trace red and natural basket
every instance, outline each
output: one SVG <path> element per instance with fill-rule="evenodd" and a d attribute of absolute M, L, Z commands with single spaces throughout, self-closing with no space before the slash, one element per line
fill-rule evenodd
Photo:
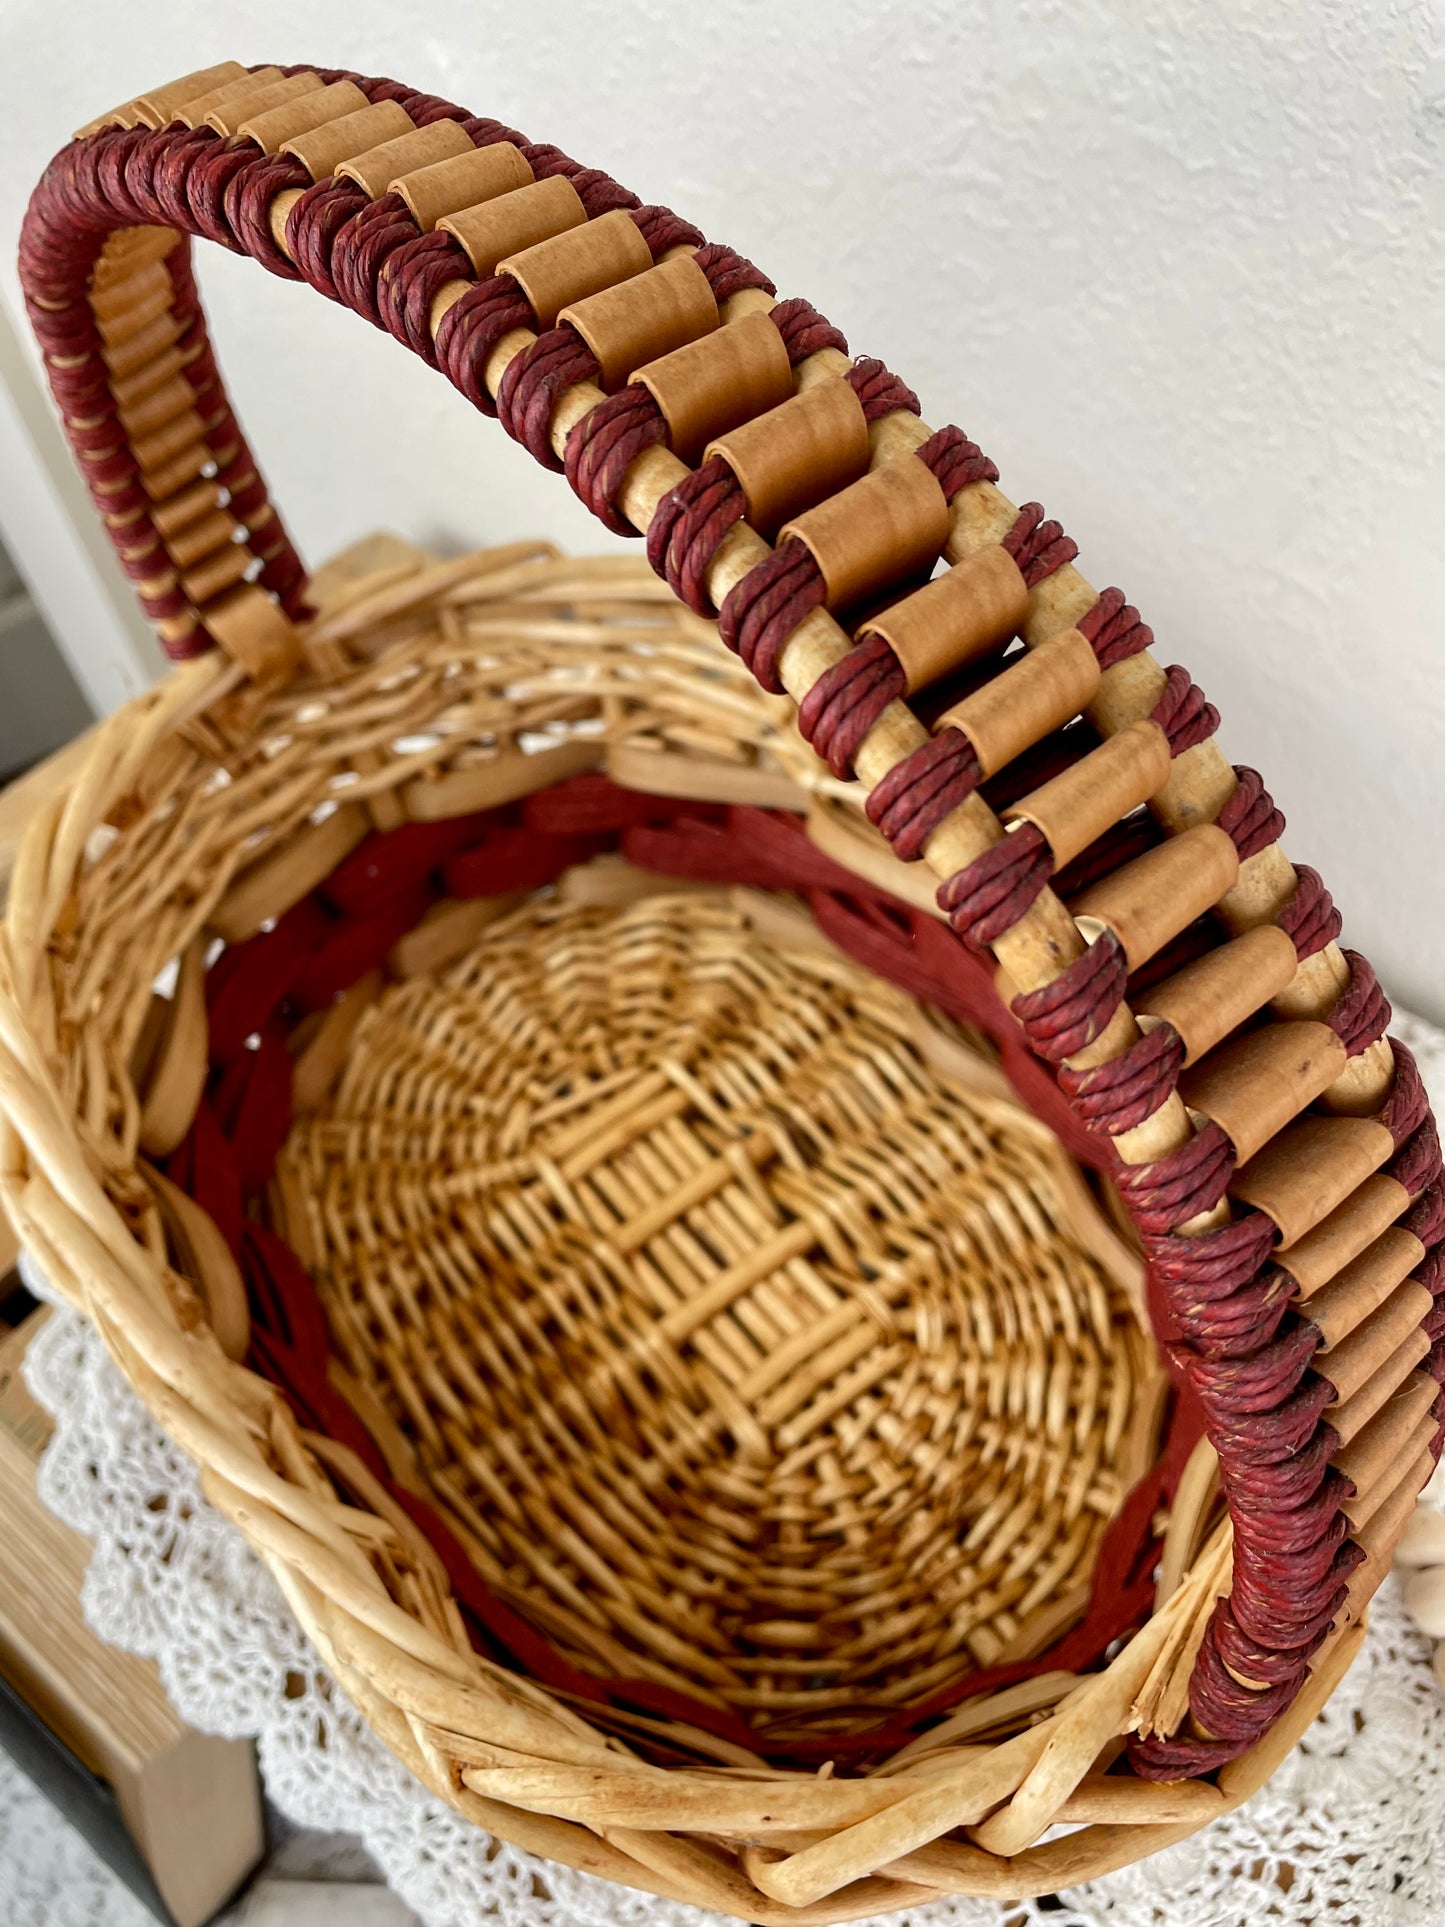
<path fill-rule="evenodd" d="M 1117 590 L 1094 591 L 1059 525 L 1004 498 L 993 466 L 958 428 L 927 429 L 909 388 L 733 251 L 552 148 L 388 80 L 227 62 L 144 95 L 83 129 L 45 173 L 21 239 L 24 292 L 68 432 L 123 563 L 180 669 L 101 728 L 85 765 L 27 835 L 10 889 L 0 1001 L 1 1185 L 16 1226 L 274 1573 L 340 1684 L 417 1776 L 489 1831 L 553 1859 L 758 1922 L 846 1920 L 950 1893 L 1022 1896 L 1073 1885 L 1186 1835 L 1262 1784 L 1350 1663 L 1370 1596 L 1441 1445 L 1442 1163 L 1419 1078 L 1316 873 L 1289 864 L 1269 793 L 1215 745 L 1216 713 Z M 539 544 L 436 564 L 413 552 L 308 586 L 219 385 L 183 237 L 198 233 L 312 285 L 421 354 L 620 533 L 645 533 L 648 562 L 571 563 Z"/>

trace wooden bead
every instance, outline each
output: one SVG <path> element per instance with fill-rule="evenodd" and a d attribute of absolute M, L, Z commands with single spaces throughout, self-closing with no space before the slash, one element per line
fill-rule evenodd
<path fill-rule="evenodd" d="M 1432 1456 L 1426 1448 L 1408 1462 L 1391 1485 L 1387 1497 L 1374 1510 L 1363 1526 L 1350 1536 L 1367 1553 L 1366 1561 L 1350 1579 L 1351 1601 L 1367 1602 L 1382 1581 L 1389 1568 L 1392 1552 L 1412 1513 L 1422 1487 L 1432 1470 Z"/>
<path fill-rule="evenodd" d="M 1158 725 L 1146 719 L 1128 725 L 1058 776 L 1001 812 L 1003 822 L 1032 821 L 1050 846 L 1056 869 L 1071 861 L 1105 832 L 1147 801 L 1168 780 L 1171 764 L 1168 741 Z"/>
<path fill-rule="evenodd" d="M 225 60 L 164 84 L 136 98 L 132 104 L 141 123 L 152 128 L 159 128 L 166 124 L 173 106 L 228 83 L 248 81 L 253 78 L 242 64 L 234 60 Z"/>
<path fill-rule="evenodd" d="M 139 479 L 148 496 L 155 501 L 165 501 L 202 474 L 213 460 L 212 452 L 206 442 L 199 437 L 187 448 L 183 449 L 171 460 L 151 470 L 143 470 Z"/>
<path fill-rule="evenodd" d="M 1432 1567 L 1415 1572 L 1405 1585 L 1403 1599 L 1406 1610 L 1423 1632 L 1434 1639 L 1445 1639 L 1445 1567 Z"/>
<path fill-rule="evenodd" d="M 1394 1142 L 1389 1131 L 1375 1119 L 1340 1117 L 1309 1117 L 1292 1124 L 1237 1172 L 1229 1187 L 1231 1197 L 1261 1209 L 1279 1228 L 1282 1244 L 1289 1247 L 1323 1221 L 1362 1183 L 1394 1155 Z"/>
<path fill-rule="evenodd" d="M 956 727 L 970 739 L 985 777 L 997 773 L 1025 750 L 1080 713 L 1099 685 L 1099 668 L 1092 648 L 1077 630 L 1067 628 L 1031 650 L 1015 656 L 998 674 L 938 716 L 935 728 Z"/>
<path fill-rule="evenodd" d="M 1430 1340 L 1418 1329 L 1409 1333 L 1392 1355 L 1352 1397 L 1330 1409 L 1328 1419 L 1343 1445 L 1353 1440 L 1402 1387 L 1428 1375 L 1414 1370 L 1430 1351 Z"/>
<path fill-rule="evenodd" d="M 479 279 L 487 279 L 506 262 L 506 271 L 515 273 L 516 264 L 521 263 L 524 274 L 535 259 L 540 282 L 546 279 L 547 258 L 538 251 L 548 242 L 577 228 L 612 221 L 608 235 L 617 227 L 611 216 L 604 216 L 599 223 L 589 224 L 582 202 L 571 182 L 560 174 L 441 218 L 436 225 L 462 244 Z M 640 243 L 640 233 L 621 211 L 617 211 Z M 644 243 L 642 252 L 651 262 Z"/>
<path fill-rule="evenodd" d="M 205 426 L 194 409 L 190 408 L 147 436 L 137 438 L 132 445 L 132 452 L 143 473 L 157 473 L 195 443 L 205 440 Z"/>
<path fill-rule="evenodd" d="M 1420 1240 L 1397 1225 L 1388 1229 L 1375 1243 L 1300 1306 L 1301 1314 L 1320 1330 L 1327 1344 L 1336 1343 L 1365 1319 L 1420 1263 L 1426 1252 Z"/>
<path fill-rule="evenodd" d="M 285 141 L 364 110 L 368 105 L 366 97 L 352 81 L 342 81 L 305 94 L 299 98 L 248 116 L 236 129 L 238 136 L 252 141 L 269 155 L 278 152 Z"/>
<path fill-rule="evenodd" d="M 557 319 L 574 327 L 598 361 L 600 385 L 610 393 L 625 384 L 633 370 L 719 329 L 720 319 L 711 287 L 691 251 L 633 275 L 580 300 L 571 300 L 558 313 Z"/>
<path fill-rule="evenodd" d="M 1419 1461 L 1428 1466 L 1430 1462 L 1429 1451 L 1437 1426 L 1433 1417 L 1427 1412 L 1408 1433 L 1401 1434 L 1390 1457 L 1382 1460 L 1376 1475 L 1366 1480 L 1353 1495 L 1342 1498 L 1340 1508 L 1351 1525 L 1351 1536 L 1358 1543 L 1363 1530 L 1375 1516 L 1385 1513 L 1400 1480 L 1400 1468 Z M 1413 1506 L 1399 1507 L 1398 1520 L 1390 1525 L 1389 1535 L 1392 1542 L 1397 1542 L 1396 1523 L 1408 1527 Z M 1411 1479 L 1408 1491 L 1411 1500 L 1416 1501 L 1420 1486 L 1418 1475 L 1406 1474 Z"/>
<path fill-rule="evenodd" d="M 1406 1462 L 1405 1441 L 1413 1438 L 1421 1419 L 1428 1419 L 1438 1388 L 1428 1373 L 1413 1373 L 1385 1400 L 1372 1418 L 1336 1453 L 1332 1464 L 1360 1490 L 1391 1478 L 1400 1465 Z"/>
<path fill-rule="evenodd" d="M 443 217 L 526 187 L 534 181 L 533 169 L 513 143 L 500 142 L 484 147 L 476 147 L 398 176 L 390 184 L 389 191 L 399 192 L 422 231 L 431 231 Z"/>
<path fill-rule="evenodd" d="M 158 354 L 166 351 L 179 340 L 183 325 L 169 306 L 137 334 L 115 344 L 103 343 L 102 358 L 112 378 L 123 378 L 145 366 Z"/>
<path fill-rule="evenodd" d="M 778 329 L 766 314 L 754 312 L 635 369 L 630 378 L 648 388 L 667 423 L 669 444 L 674 454 L 691 466 L 711 439 L 776 407 L 793 394 L 793 373 Z"/>
<path fill-rule="evenodd" d="M 385 141 L 374 148 L 346 159 L 336 169 L 337 176 L 354 180 L 373 200 L 385 193 L 390 182 L 399 176 L 450 156 L 472 151 L 472 143 L 456 121 L 442 119 Z"/>
<path fill-rule="evenodd" d="M 1306 1297 L 1321 1288 L 1371 1245 L 1406 1209 L 1411 1199 L 1400 1182 L 1379 1171 L 1364 1179 L 1340 1205 L 1297 1242 L 1277 1249 L 1273 1260 L 1293 1276 Z"/>
<path fill-rule="evenodd" d="M 241 121 L 291 100 L 300 95 L 320 91 L 323 83 L 315 73 L 301 73 L 239 92 L 207 112 L 204 123 L 228 138 L 236 134 Z"/>
<path fill-rule="evenodd" d="M 233 517 L 224 509 L 217 509 L 165 539 L 166 551 L 178 569 L 190 569 L 214 552 L 234 543 L 238 527 Z"/>
<path fill-rule="evenodd" d="M 144 395 L 140 401 L 117 408 L 117 417 L 130 440 L 158 431 L 178 416 L 194 408 L 195 392 L 179 374 L 170 381 Z"/>
<path fill-rule="evenodd" d="M 359 110 L 283 141 L 279 151 L 299 160 L 315 181 L 331 178 L 341 164 L 415 130 L 413 122 L 396 101 L 385 101 Z"/>
<path fill-rule="evenodd" d="M 172 106 L 167 117 L 167 123 L 192 128 L 204 122 L 207 114 L 212 109 L 285 77 L 279 67 L 267 66 L 241 75 Z"/>
<path fill-rule="evenodd" d="M 827 585 L 826 606 L 831 610 L 848 607 L 922 574 L 934 566 L 949 532 L 948 505 L 931 471 L 917 459 L 905 458 L 883 464 L 783 526 L 778 535 L 781 543 L 793 536 L 807 544 Z"/>
<path fill-rule="evenodd" d="M 1397 1565 L 1414 1569 L 1445 1565 L 1445 1513 L 1433 1504 L 1418 1504 L 1394 1552 Z"/>
<path fill-rule="evenodd" d="M 1131 1000 L 1135 1013 L 1167 1021 L 1185 1043 L 1185 1065 L 1196 1063 L 1293 979 L 1297 968 L 1296 952 L 1290 939 L 1277 925 L 1262 925 L 1222 945 Z"/>
<path fill-rule="evenodd" d="M 205 627 L 226 652 L 243 667 L 253 680 L 268 681 L 291 675 L 300 660 L 300 648 L 296 630 L 280 606 L 255 584 L 247 583 L 234 588 L 202 611 Z"/>
<path fill-rule="evenodd" d="M 1014 560 L 1000 545 L 989 545 L 967 556 L 908 596 L 859 626 L 859 639 L 875 633 L 888 641 L 905 672 L 908 693 L 913 693 L 973 661 L 1001 650 L 1020 628 L 1028 612 L 1028 590 Z"/>
<path fill-rule="evenodd" d="M 151 511 L 151 520 L 164 539 L 169 540 L 198 520 L 202 519 L 219 506 L 221 490 L 215 481 L 206 478 L 166 502 L 155 505 Z"/>
<path fill-rule="evenodd" d="M 1338 1035 L 1324 1022 L 1280 1020 L 1260 1027 L 1211 1053 L 1181 1077 L 1179 1091 L 1187 1107 L 1213 1120 L 1225 1131 L 1241 1161 L 1248 1159 L 1329 1087 L 1347 1062 L 1347 1053 Z"/>
<path fill-rule="evenodd" d="M 807 388 L 767 413 L 714 438 L 705 449 L 705 459 L 720 455 L 734 473 L 747 503 L 747 520 L 758 533 L 769 539 L 788 518 L 840 491 L 867 472 L 871 454 L 867 422 L 857 397 L 847 380 L 835 376 Z"/>
<path fill-rule="evenodd" d="M 1096 922 L 1112 930 L 1123 946 L 1130 970 L 1136 969 L 1214 905 L 1232 885 L 1238 873 L 1238 855 L 1231 838 L 1214 824 L 1196 826 L 1143 854 L 1073 899 L 1069 907 L 1076 920 Z"/>
<path fill-rule="evenodd" d="M 247 549 L 240 544 L 228 541 L 224 547 L 214 551 L 181 577 L 181 586 L 188 600 L 194 605 L 199 606 L 244 580 L 252 559 Z"/>
<path fill-rule="evenodd" d="M 1431 1292 L 1412 1278 L 1399 1285 L 1382 1304 L 1334 1344 L 1315 1354 L 1312 1367 L 1334 1385 L 1340 1402 L 1362 1387 L 1427 1315 L 1433 1302 Z"/>
<path fill-rule="evenodd" d="M 544 330 L 552 327 L 565 307 L 651 270 L 652 257 L 639 229 L 624 210 L 615 210 L 596 219 L 578 224 L 566 223 L 565 230 L 496 262 L 496 271 L 512 276 L 521 287 Z M 499 214 L 508 204 L 504 201 L 496 204 Z"/>

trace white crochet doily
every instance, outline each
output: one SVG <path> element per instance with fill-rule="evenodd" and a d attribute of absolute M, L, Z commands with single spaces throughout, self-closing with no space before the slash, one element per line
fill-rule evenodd
<path fill-rule="evenodd" d="M 108 1643 L 154 1658 L 178 1711 L 198 1728 L 230 1736 L 255 1736 L 269 1799 L 297 1824 L 358 1833 L 390 1882 L 429 1927 L 711 1927 L 717 1918 L 538 1860 L 469 1826 L 426 1792 L 372 1734 L 320 1665 L 269 1576 L 235 1530 L 202 1500 L 193 1464 L 159 1431 L 80 1317 L 59 1306 L 27 1358 L 27 1379 L 57 1423 L 41 1469 L 41 1493 L 52 1510 L 95 1542 L 83 1600 L 88 1620 Z M 1445 1698 L 1429 1673 L 1430 1644 L 1405 1619 L 1393 1578 L 1378 1596 L 1363 1653 L 1297 1751 L 1253 1801 L 1183 1844 L 1103 1880 L 1043 1903 L 942 1900 L 893 1919 L 902 1927 L 1236 1927 L 1301 1927 L 1328 1920 L 1355 1927 L 1440 1927 L 1445 1902 Z M 1445 1096 L 1445 1035 L 1398 1012 L 1393 1031 L 1414 1048 L 1438 1101 Z M 25 1783 L 0 1776 L 0 1865 L 24 1820 Z M 99 1914 L 62 1906 L 34 1916 L 63 1927 L 87 1927 Z M 26 1269 L 31 1288 L 48 1297 L 43 1279 Z"/>

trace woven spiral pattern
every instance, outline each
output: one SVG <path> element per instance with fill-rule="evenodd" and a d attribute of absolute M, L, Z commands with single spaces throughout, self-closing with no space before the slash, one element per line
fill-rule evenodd
<path fill-rule="evenodd" d="M 835 956 L 759 947 L 743 915 L 716 900 L 654 897 L 628 910 L 525 907 L 446 976 L 395 987 L 362 1020 L 336 1098 L 294 1131 L 282 1160 L 309 1201 L 321 1294 L 344 1366 L 384 1406 L 493 1589 L 538 1621 L 584 1666 L 642 1674 L 741 1711 L 779 1743 L 802 1716 L 848 1726 L 872 1710 L 901 1707 L 998 1655 L 1040 1604 L 1079 1585 L 1121 1496 L 1120 1459 L 1150 1373 L 1121 1291 L 1079 1247 L 1062 1214 L 1055 1151 L 1013 1107 L 983 1100 L 921 1058 L 909 1001 Z"/>

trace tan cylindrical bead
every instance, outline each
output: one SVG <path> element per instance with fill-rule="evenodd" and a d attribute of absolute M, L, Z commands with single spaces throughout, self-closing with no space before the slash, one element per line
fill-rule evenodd
<path fill-rule="evenodd" d="M 118 409 L 128 408 L 169 383 L 194 357 L 173 346 L 128 377 L 110 382 L 110 393 Z"/>
<path fill-rule="evenodd" d="M 1239 863 L 1235 845 L 1225 831 L 1210 824 L 1195 826 L 1138 857 L 1082 893 L 1068 905 L 1076 919 L 1091 918 L 1112 929 L 1123 946 L 1130 970 L 1136 969 L 1220 900 L 1237 878 Z"/>
<path fill-rule="evenodd" d="M 1413 1511 L 1419 1495 L 1434 1469 L 1434 1461 L 1428 1449 L 1417 1454 L 1390 1489 L 1388 1496 L 1363 1528 L 1351 1536 L 1367 1554 L 1367 1560 L 1350 1579 L 1351 1594 L 1368 1601 L 1389 1569 L 1391 1552 Z M 1356 1586 L 1362 1587 L 1356 1596 Z"/>
<path fill-rule="evenodd" d="M 167 117 L 167 124 L 177 124 L 192 128 L 201 123 L 212 109 L 281 79 L 285 77 L 279 67 L 269 66 L 241 75 L 172 106 Z"/>
<path fill-rule="evenodd" d="M 185 411 L 194 407 L 195 392 L 183 377 L 179 376 L 146 394 L 140 401 L 117 409 L 117 416 L 129 439 L 134 442 L 137 438 L 156 431 Z"/>
<path fill-rule="evenodd" d="M 1185 1064 L 1195 1064 L 1293 979 L 1298 963 L 1290 937 L 1276 925 L 1262 925 L 1222 945 L 1130 1000 L 1137 1015 L 1155 1017 L 1169 1023 L 1185 1043 Z"/>
<path fill-rule="evenodd" d="M 714 332 L 721 325 L 716 302 L 705 274 L 690 251 L 580 299 L 569 301 L 556 318 L 573 326 L 598 360 L 600 385 L 610 393 L 623 386 L 634 369 Z"/>
<path fill-rule="evenodd" d="M 113 344 L 107 343 L 102 346 L 102 358 L 113 379 L 123 379 L 151 362 L 157 354 L 164 352 L 180 339 L 182 324 L 173 309 L 168 308 L 137 333 Z"/>
<path fill-rule="evenodd" d="M 218 508 L 165 539 L 167 551 L 177 569 L 190 569 L 207 557 L 221 549 L 232 545 L 238 525 L 227 510 Z"/>
<path fill-rule="evenodd" d="M 985 778 L 997 772 L 1037 742 L 1079 714 L 1097 690 L 1100 674 L 1096 657 L 1087 640 L 1075 629 L 1066 629 L 1013 660 L 996 675 L 939 716 L 934 729 L 952 726 L 961 730 L 973 745 Z"/>
<path fill-rule="evenodd" d="M 204 425 L 194 409 L 188 409 L 149 435 L 138 438 L 132 443 L 132 452 L 141 470 L 149 474 L 162 469 L 176 456 L 196 441 L 204 439 Z"/>
<path fill-rule="evenodd" d="M 1058 870 L 1154 795 L 1169 777 L 1171 761 L 1167 737 L 1159 726 L 1146 718 L 1128 725 L 1059 775 L 1000 813 L 1003 821 L 1027 820 L 1039 828 L 1052 853 Z M 1285 937 L 1290 954 L 1292 976 L 1294 951 Z"/>
<path fill-rule="evenodd" d="M 196 567 L 181 577 L 181 586 L 188 600 L 197 608 L 244 580 L 252 558 L 246 547 L 238 543 L 228 542 L 224 547 L 213 552 Z"/>
<path fill-rule="evenodd" d="M 867 472 L 871 453 L 866 417 L 852 386 L 841 376 L 816 383 L 765 414 L 714 438 L 705 449 L 705 460 L 719 454 L 734 473 L 747 503 L 747 519 L 755 531 L 769 539 L 788 518 L 840 491 Z"/>
<path fill-rule="evenodd" d="M 253 78 L 242 64 L 234 60 L 224 60 L 147 91 L 132 103 L 140 123 L 156 129 L 166 125 L 173 107 L 228 83 L 249 80 Z"/>
<path fill-rule="evenodd" d="M 565 307 L 648 271 L 652 266 L 652 255 L 636 224 L 625 210 L 617 209 L 582 224 L 566 223 L 564 230 L 495 262 L 496 272 L 511 275 L 523 290 L 543 329 L 552 327 Z M 508 199 L 494 204 L 499 215 L 508 207 Z M 522 192 L 534 195 L 544 183 Z M 457 237 L 468 247 L 466 236 L 459 232 Z"/>
<path fill-rule="evenodd" d="M 1428 1374 L 1415 1370 L 1430 1351 L 1430 1340 L 1419 1328 L 1411 1332 L 1391 1356 L 1353 1396 L 1329 1410 L 1329 1423 L 1345 1447 L 1361 1432 L 1400 1390 L 1422 1378 L 1429 1378 L 1432 1401 L 1439 1388 Z"/>
<path fill-rule="evenodd" d="M 1306 1298 L 1324 1286 L 1372 1244 L 1405 1211 L 1411 1199 L 1403 1186 L 1395 1179 L 1380 1171 L 1365 1178 L 1338 1207 L 1297 1242 L 1275 1250 L 1273 1261 L 1291 1274 Z"/>
<path fill-rule="evenodd" d="M 1335 1456 L 1331 1463 L 1360 1489 L 1394 1472 L 1406 1459 L 1402 1442 L 1411 1436 L 1421 1419 L 1428 1416 L 1439 1388 L 1428 1374 L 1414 1374 L 1387 1399 L 1380 1409 Z M 1445 1541 L 1445 1513 L 1436 1513 L 1442 1536 Z"/>
<path fill-rule="evenodd" d="M 1179 1091 L 1187 1107 L 1215 1121 L 1229 1138 L 1241 1163 L 1249 1158 L 1329 1087 L 1348 1061 L 1344 1045 L 1336 1033 L 1324 1022 L 1279 1020 L 1256 1029 L 1213 1052 L 1181 1077 Z"/>
<path fill-rule="evenodd" d="M 1361 1530 L 1377 1513 L 1382 1511 L 1397 1485 L 1401 1466 L 1408 1466 L 1423 1454 L 1430 1465 L 1429 1448 L 1437 1428 L 1435 1419 L 1427 1414 L 1394 1442 L 1395 1455 L 1392 1460 L 1383 1461 L 1376 1476 L 1362 1483 L 1354 1495 L 1341 1500 L 1340 1509 L 1351 1524 L 1350 1537 L 1358 1542 Z M 1408 1527 L 1410 1512 L 1402 1507 L 1404 1525 Z M 1417 1481 L 1412 1490 L 1412 1497 L 1418 1495 L 1421 1482 Z"/>
<path fill-rule="evenodd" d="M 793 394 L 793 376 L 786 349 L 776 326 L 766 314 L 754 312 L 633 370 L 630 379 L 647 387 L 667 423 L 670 448 L 683 461 L 692 466 L 710 439 L 779 405 Z"/>
<path fill-rule="evenodd" d="M 269 155 L 277 153 L 285 141 L 364 110 L 369 103 L 359 87 L 349 81 L 342 81 L 305 94 L 299 98 L 248 116 L 237 127 L 238 136 L 252 141 Z"/>
<path fill-rule="evenodd" d="M 323 84 L 315 73 L 300 73 L 238 93 L 233 97 L 208 111 L 204 123 L 228 138 L 236 134 L 241 121 L 307 93 L 320 92 Z"/>
<path fill-rule="evenodd" d="M 166 297 L 162 305 L 168 306 L 173 294 L 173 285 L 164 262 L 156 262 L 117 280 L 93 283 L 88 295 L 89 305 L 97 320 L 108 322 L 147 303 L 154 304 L 157 294 Z M 153 304 L 150 313 L 157 312 Z"/>
<path fill-rule="evenodd" d="M 526 187 L 534 181 L 533 169 L 514 143 L 499 142 L 442 159 L 394 178 L 388 189 L 400 194 L 423 232 L 432 230 L 443 217 Z"/>
<path fill-rule="evenodd" d="M 219 507 L 221 491 L 219 484 L 212 480 L 202 480 L 168 501 L 156 505 L 151 511 L 151 519 L 163 539 L 169 540 Z"/>
<path fill-rule="evenodd" d="M 1340 1402 L 1362 1387 L 1414 1328 L 1419 1327 L 1434 1303 L 1430 1291 L 1416 1280 L 1408 1279 L 1396 1287 L 1383 1303 L 1337 1342 L 1315 1354 L 1311 1367 L 1333 1385 Z"/>
<path fill-rule="evenodd" d="M 300 659 L 299 640 L 295 628 L 278 604 L 254 583 L 242 583 L 200 611 L 207 631 L 253 680 L 264 681 L 291 675 Z"/>
<path fill-rule="evenodd" d="M 1342 1117 L 1306 1117 L 1291 1125 L 1235 1174 L 1229 1188 L 1232 1196 L 1263 1211 L 1279 1228 L 1282 1246 L 1292 1246 L 1322 1222 L 1360 1186 L 1395 1154 L 1392 1134 L 1375 1119 Z"/>
<path fill-rule="evenodd" d="M 451 156 L 471 151 L 473 144 L 457 122 L 449 119 L 442 119 L 385 141 L 371 150 L 352 156 L 337 166 L 337 176 L 354 180 L 373 200 L 385 193 L 391 181 L 401 175 Z"/>
<path fill-rule="evenodd" d="M 999 651 L 1018 632 L 1028 612 L 1028 592 L 1014 559 L 999 545 L 988 545 L 965 557 L 931 581 L 860 626 L 859 640 L 876 633 L 889 643 L 904 670 L 909 694 L 938 681 L 966 664 Z"/>
<path fill-rule="evenodd" d="M 560 174 L 441 218 L 436 225 L 453 236 L 465 249 L 480 280 L 490 277 L 503 262 L 528 262 L 539 247 L 578 228 L 608 224 L 607 235 L 612 235 L 617 225 L 610 214 L 589 225 L 583 204 L 571 182 Z M 626 221 L 639 242 L 641 237 L 634 222 Z M 651 263 L 644 242 L 642 251 Z M 626 220 L 625 212 L 613 211 Z"/>
<path fill-rule="evenodd" d="M 1392 1226 L 1364 1253 L 1350 1263 L 1337 1276 L 1300 1306 L 1301 1314 L 1321 1331 L 1327 1344 L 1335 1344 L 1358 1325 L 1404 1281 L 1425 1257 L 1425 1248 L 1420 1240 L 1401 1226 Z"/>
<path fill-rule="evenodd" d="M 779 544 L 794 536 L 804 542 L 814 557 L 826 585 L 826 605 L 831 611 L 847 607 L 927 571 L 936 562 L 949 533 L 948 505 L 931 471 L 918 460 L 906 458 L 885 463 L 784 525 L 779 534 Z"/>
<path fill-rule="evenodd" d="M 138 479 L 152 501 L 164 502 L 198 477 L 214 459 L 211 449 L 200 437 L 190 447 L 180 451 L 174 459 L 152 470 L 142 469 Z"/>
<path fill-rule="evenodd" d="M 167 277 L 164 286 L 147 281 L 137 288 L 111 290 L 113 298 L 106 313 L 95 309 L 97 330 L 106 348 L 112 350 L 120 348 L 140 337 L 171 313 L 174 290 Z"/>
<path fill-rule="evenodd" d="M 385 101 L 362 109 L 281 142 L 280 151 L 300 161 L 315 182 L 331 178 L 339 165 L 415 130 L 413 122 L 396 101 Z"/>

